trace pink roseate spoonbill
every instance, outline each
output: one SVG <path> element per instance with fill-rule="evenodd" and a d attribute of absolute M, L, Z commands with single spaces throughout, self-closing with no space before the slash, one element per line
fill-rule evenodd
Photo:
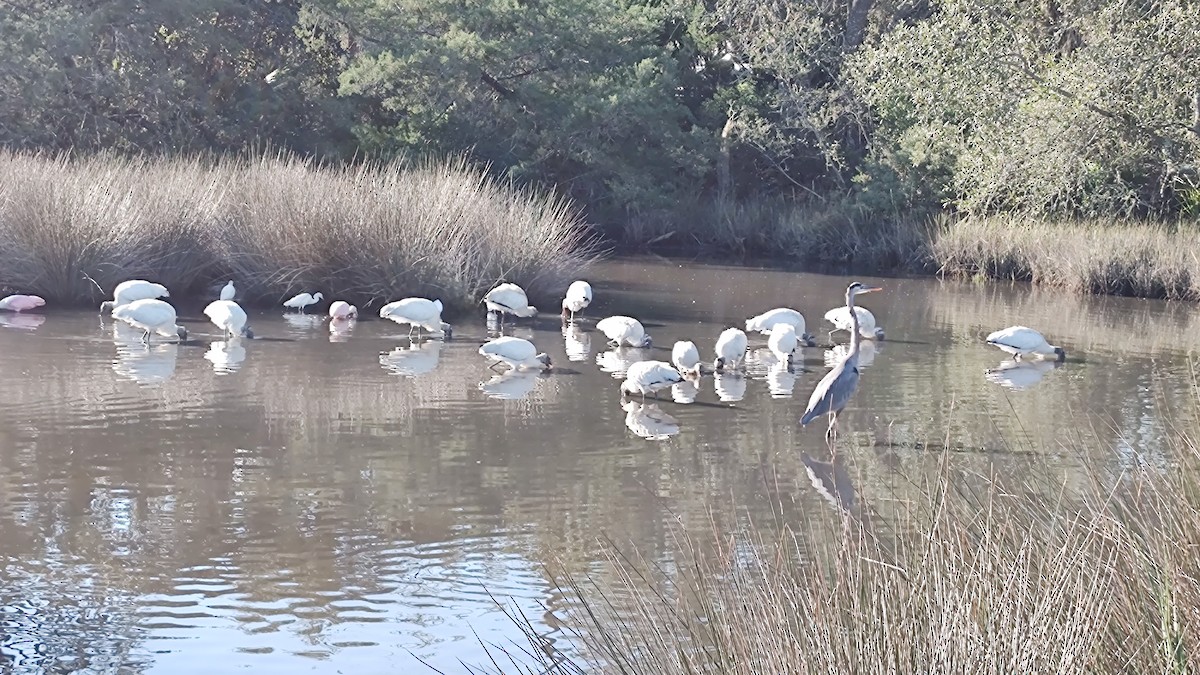
<path fill-rule="evenodd" d="M 294 296 L 283 303 L 283 306 L 296 309 L 303 313 L 307 307 L 318 303 L 323 299 L 323 295 L 319 292 L 312 294 L 305 292 Z"/>
<path fill-rule="evenodd" d="M 27 295 L 15 294 L 0 299 L 0 310 L 6 310 L 16 312 L 22 312 L 38 308 L 45 305 L 45 300 L 39 296 L 33 295 Z"/>
<path fill-rule="evenodd" d="M 358 312 L 356 307 L 344 301 L 339 300 L 331 303 L 329 310 L 329 315 L 332 320 L 343 320 L 353 318 L 357 318 Z"/>
<path fill-rule="evenodd" d="M 184 342 L 187 338 L 187 330 L 181 326 L 176 325 L 176 310 L 169 303 L 156 299 L 140 299 L 127 304 L 118 306 L 113 309 L 112 317 L 144 331 L 142 341 L 148 343 L 152 333 L 167 337 L 175 337 Z"/>

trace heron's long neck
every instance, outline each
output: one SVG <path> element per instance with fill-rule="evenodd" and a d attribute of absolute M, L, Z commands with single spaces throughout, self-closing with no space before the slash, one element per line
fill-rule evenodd
<path fill-rule="evenodd" d="M 853 291 L 847 291 L 846 298 L 846 305 L 850 314 L 851 324 L 851 339 L 846 361 L 850 363 L 856 363 L 858 356 L 861 342 L 860 325 L 859 319 L 854 304 L 854 295 Z"/>

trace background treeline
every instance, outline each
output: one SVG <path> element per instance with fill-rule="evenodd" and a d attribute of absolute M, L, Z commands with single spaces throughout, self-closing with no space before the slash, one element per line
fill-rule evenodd
<path fill-rule="evenodd" d="M 1011 213 L 1054 219 L 1176 219 L 1200 212 L 1200 4 L 1180 0 L 476 0 L 4 0 L 0 9 L 0 145 L 14 149 L 167 153 L 285 150 L 325 160 L 420 158 L 465 153 L 520 183 L 553 188 L 581 205 L 588 219 L 619 240 L 730 245 L 744 250 L 830 248 L 888 235 L 896 256 L 911 238 L 896 232 L 943 210 L 966 216 Z"/>

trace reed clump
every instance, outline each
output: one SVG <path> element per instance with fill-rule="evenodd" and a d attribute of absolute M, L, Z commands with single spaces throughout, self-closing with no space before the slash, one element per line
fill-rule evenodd
<path fill-rule="evenodd" d="M 931 254 L 938 268 L 946 274 L 1020 280 L 1087 293 L 1193 300 L 1200 300 L 1200 228 L 1188 224 L 1097 220 L 1049 222 L 1012 215 L 981 217 L 970 217 L 942 224 L 931 241 Z"/>
<path fill-rule="evenodd" d="M 241 297 L 252 302 L 276 302 L 300 291 L 317 291 L 366 306 L 413 294 L 440 297 L 448 306 L 464 308 L 501 279 L 522 283 L 532 295 L 555 294 L 597 255 L 577 212 L 563 199 L 493 180 L 461 158 L 406 166 L 394 162 L 328 166 L 293 157 L 192 159 L 133 157 L 104 154 L 82 158 L 0 152 L 0 286 L 41 295 L 58 304 L 96 303 L 123 279 L 145 278 L 167 285 L 175 298 L 193 295 L 205 298 L 228 279 L 234 279 Z"/>
<path fill-rule="evenodd" d="M 527 672 L 714 673 L 1194 673 L 1200 622 L 1200 486 L 1196 446 L 1185 439 L 1187 459 L 1173 474 L 1092 472 L 1092 485 L 1045 500 L 1023 485 L 1006 485 L 998 478 L 953 476 L 948 468 L 917 486 L 917 498 L 875 500 L 864 494 L 847 510 L 807 513 L 790 527 L 771 523 L 762 527 L 741 516 L 734 525 L 710 525 L 709 534 L 690 534 L 677 524 L 674 551 L 646 560 L 620 542 L 610 539 L 608 565 L 562 583 L 574 607 L 567 616 L 569 644 L 545 638 L 524 616 L 513 616 L 531 643 L 505 655 Z"/>

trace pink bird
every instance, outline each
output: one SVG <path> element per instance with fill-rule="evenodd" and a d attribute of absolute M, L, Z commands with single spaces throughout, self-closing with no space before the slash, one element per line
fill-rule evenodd
<path fill-rule="evenodd" d="M 0 310 L 8 310 L 16 312 L 20 312 L 37 308 L 45 305 L 45 300 L 39 296 L 31 295 L 10 295 L 0 300 Z"/>

